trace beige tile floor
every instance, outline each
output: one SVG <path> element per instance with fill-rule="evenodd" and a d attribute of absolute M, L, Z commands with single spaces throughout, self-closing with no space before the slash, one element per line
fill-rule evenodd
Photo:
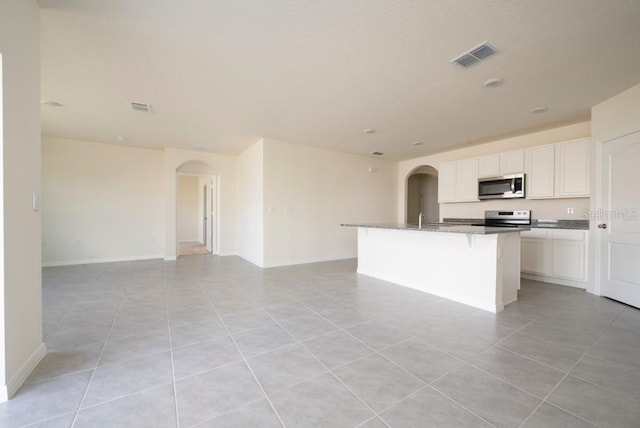
<path fill-rule="evenodd" d="M 640 311 L 575 289 L 524 281 L 518 302 L 496 315 L 357 274 L 353 260 L 262 270 L 236 257 L 192 256 L 173 262 L 151 261 L 49 268 L 43 270 L 44 326 L 49 353 L 14 398 L 0 405 L 0 426 L 79 427 L 195 427 L 386 427 L 429 427 L 485 426 L 502 427 L 640 427 Z"/>
<path fill-rule="evenodd" d="M 210 254 L 205 245 L 196 241 L 191 242 L 182 242 L 178 243 L 178 255 L 180 256 L 199 255 Z"/>

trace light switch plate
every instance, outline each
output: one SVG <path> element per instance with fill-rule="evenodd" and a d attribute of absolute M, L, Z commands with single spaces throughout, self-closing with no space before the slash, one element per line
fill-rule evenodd
<path fill-rule="evenodd" d="M 38 194 L 35 192 L 33 192 L 32 197 L 32 209 L 34 212 L 38 212 L 40 208 L 40 203 Z"/>

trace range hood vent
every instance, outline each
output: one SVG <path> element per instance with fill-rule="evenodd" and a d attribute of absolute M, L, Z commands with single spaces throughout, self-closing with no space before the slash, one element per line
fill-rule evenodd
<path fill-rule="evenodd" d="M 483 43 L 464 53 L 449 62 L 454 63 L 464 68 L 468 68 L 477 63 L 491 56 L 492 56 L 498 52 L 494 47 L 487 42 L 483 42 Z"/>
<path fill-rule="evenodd" d="M 151 105 L 147 103 L 134 102 L 130 102 L 130 105 L 133 110 L 147 113 L 151 113 Z"/>

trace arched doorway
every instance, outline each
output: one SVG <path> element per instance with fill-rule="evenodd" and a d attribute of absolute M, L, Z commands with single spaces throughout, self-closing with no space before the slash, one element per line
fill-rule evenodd
<path fill-rule="evenodd" d="M 423 215 L 423 223 L 434 223 L 439 222 L 438 181 L 438 171 L 431 166 L 424 165 L 415 169 L 408 175 L 406 183 L 407 194 L 406 201 L 406 224 L 418 224 L 418 219 L 421 212 Z"/>

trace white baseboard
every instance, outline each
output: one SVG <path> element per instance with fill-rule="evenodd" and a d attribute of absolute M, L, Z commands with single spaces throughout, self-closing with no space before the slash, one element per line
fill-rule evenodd
<path fill-rule="evenodd" d="M 196 242 L 204 245 L 201 241 L 200 239 L 196 238 L 193 239 L 179 240 L 178 243 L 196 243 Z"/>
<path fill-rule="evenodd" d="M 429 294 L 447 299 L 459 303 L 494 313 L 498 313 L 504 309 L 505 304 L 501 303 L 496 303 L 474 299 L 470 299 L 467 295 L 450 292 L 441 288 L 421 287 L 416 287 L 415 284 L 408 283 L 405 279 L 389 275 L 383 272 L 365 271 L 358 267 L 357 273 L 379 279 Z"/>
<path fill-rule="evenodd" d="M 6 401 L 15 394 L 35 368 L 46 355 L 47 351 L 45 343 L 41 343 L 38 347 L 19 369 L 16 373 L 7 383 L 0 392 L 0 401 Z"/>
<path fill-rule="evenodd" d="M 101 258 L 74 260 L 63 261 L 45 262 L 41 263 L 43 267 L 52 267 L 61 266 L 80 265 L 87 264 L 106 263 L 119 262 L 134 261 L 149 260 L 158 259 L 162 259 L 165 257 L 162 255 L 147 255 L 145 256 L 129 256 L 123 257 Z"/>
<path fill-rule="evenodd" d="M 521 278 L 543 282 L 573 287 L 583 289 L 587 289 L 587 282 L 563 279 L 559 278 L 542 275 L 533 274 L 525 273 L 521 273 Z"/>
<path fill-rule="evenodd" d="M 225 257 L 228 256 L 238 256 L 238 253 L 236 252 L 231 251 L 228 251 L 224 252 L 220 252 L 214 255 L 216 255 Z"/>
<path fill-rule="evenodd" d="M 351 255 L 347 256 L 340 257 L 318 258 L 314 258 L 284 261 L 268 263 L 261 267 L 266 268 L 279 267 L 299 265 L 306 264 L 327 262 L 334 261 L 353 259 L 357 257 L 356 255 Z"/>
<path fill-rule="evenodd" d="M 167 261 L 175 261 L 177 260 L 177 256 L 166 256 L 162 258 L 164 259 L 162 260 Z"/>

